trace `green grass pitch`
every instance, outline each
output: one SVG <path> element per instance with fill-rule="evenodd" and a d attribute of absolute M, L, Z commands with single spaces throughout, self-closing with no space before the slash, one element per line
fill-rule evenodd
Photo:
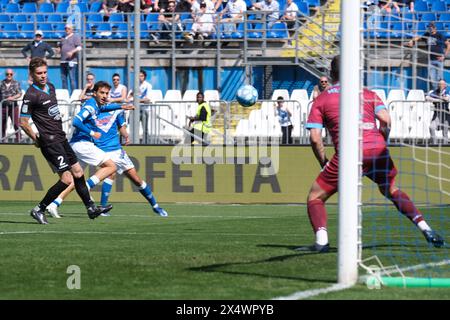
<path fill-rule="evenodd" d="M 62 219 L 49 218 L 50 225 L 39 225 L 27 214 L 34 203 L 0 202 L 0 299 L 200 299 L 270 299 L 306 290 L 325 288 L 336 282 L 337 255 L 336 250 L 336 206 L 329 206 L 329 228 L 332 251 L 326 254 L 294 251 L 295 247 L 311 245 L 314 239 L 304 206 L 288 205 L 246 205 L 174 204 L 164 206 L 170 215 L 167 219 L 155 215 L 145 203 L 115 203 L 111 217 L 100 217 L 93 221 L 88 219 L 81 203 L 66 203 L 61 207 Z M 450 299 L 449 289 L 405 289 L 383 288 L 379 290 L 370 290 L 364 285 L 360 284 L 350 289 L 318 296 L 313 299 L 418 299 Z M 79 266 L 81 271 L 81 289 L 69 290 L 65 284 L 69 275 L 66 271 L 69 265 Z M 427 247 L 419 233 L 417 242 L 424 257 L 428 254 L 435 255 L 437 249 Z M 394 235 L 380 236 L 379 243 L 383 244 L 384 239 L 396 242 Z M 445 248 L 437 254 L 445 257 L 449 250 Z M 441 228 L 448 230 L 450 226 L 447 219 Z M 368 249 L 365 255 L 369 256 L 372 249 Z M 416 263 L 413 258 L 408 263 Z M 374 241 L 373 236 L 367 240 Z"/>

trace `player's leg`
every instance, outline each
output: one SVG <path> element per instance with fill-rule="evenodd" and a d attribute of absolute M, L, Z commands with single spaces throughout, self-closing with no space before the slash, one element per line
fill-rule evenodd
<path fill-rule="evenodd" d="M 391 157 L 387 149 L 385 147 L 380 149 L 364 150 L 363 159 L 363 170 L 364 174 L 378 185 L 380 192 L 394 204 L 397 209 L 421 230 L 428 242 L 432 243 L 435 247 L 440 247 L 444 245 L 444 240 L 432 230 L 425 220 L 422 214 L 417 208 L 409 196 L 398 188 L 395 183 L 395 178 L 397 174 L 397 170 Z"/>
<path fill-rule="evenodd" d="M 313 184 L 309 192 L 307 199 L 307 207 L 309 219 L 316 237 L 315 245 L 315 249 L 320 252 L 327 252 L 329 249 L 329 244 L 327 228 L 327 214 L 325 204 L 329 197 L 337 191 L 338 179 L 338 158 L 335 154 L 319 175 Z"/>
<path fill-rule="evenodd" d="M 155 198 L 152 192 L 150 185 L 149 185 L 139 177 L 137 173 L 135 168 L 134 167 L 130 169 L 129 169 L 124 172 L 127 177 L 139 188 L 139 192 L 143 195 L 150 204 L 151 205 L 154 212 L 159 215 L 163 217 L 167 217 L 168 215 L 166 211 L 162 208 L 160 207 Z"/>
<path fill-rule="evenodd" d="M 58 195 L 58 197 L 49 204 L 46 209 L 51 216 L 55 218 L 61 218 L 61 217 L 58 212 L 58 209 L 61 205 L 64 200 L 75 188 L 73 181 L 62 193 Z"/>
<path fill-rule="evenodd" d="M 114 173 L 111 175 L 103 180 L 101 195 L 101 206 L 107 206 L 109 197 L 112 189 L 113 184 L 115 179 L 116 173 Z"/>
<path fill-rule="evenodd" d="M 87 181 L 88 188 L 91 189 L 99 183 L 116 172 L 116 166 L 112 160 L 111 159 L 107 159 L 100 163 L 99 166 L 100 168 L 96 171 L 94 175 L 90 177 Z"/>

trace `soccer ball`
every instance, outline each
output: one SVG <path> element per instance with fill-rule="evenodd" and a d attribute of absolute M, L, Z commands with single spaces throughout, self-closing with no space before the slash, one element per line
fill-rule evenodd
<path fill-rule="evenodd" d="M 253 86 L 249 85 L 242 85 L 238 90 L 236 96 L 237 101 L 244 107 L 248 107 L 253 106 L 256 102 L 258 98 L 258 93 L 256 89 Z"/>

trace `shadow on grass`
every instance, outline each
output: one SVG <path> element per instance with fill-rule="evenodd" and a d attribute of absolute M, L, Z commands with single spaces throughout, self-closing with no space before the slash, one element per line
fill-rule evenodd
<path fill-rule="evenodd" d="M 316 278 L 312 279 L 298 276 L 287 276 L 254 272 L 221 270 L 224 268 L 239 266 L 248 266 L 265 263 L 276 262 L 280 262 L 291 259 L 305 256 L 318 255 L 318 252 L 302 250 L 297 253 L 277 256 L 272 257 L 265 259 L 247 262 L 222 263 L 190 268 L 186 269 L 190 271 L 203 272 L 217 272 L 225 274 L 251 276 L 255 276 L 267 278 L 275 278 L 280 279 L 301 281 L 310 282 L 333 283 L 337 282 L 335 278 Z M 301 249 L 311 247 L 309 246 L 301 246 L 271 245 L 258 245 L 258 247 L 275 247 L 279 248 L 282 247 L 294 250 L 295 249 L 300 247 Z M 330 248 L 330 253 L 336 252 L 336 248 Z"/>
<path fill-rule="evenodd" d="M 4 224 L 2 223 L 9 224 L 27 224 L 38 225 L 38 223 L 37 222 L 33 222 L 29 221 L 31 222 L 15 221 L 8 221 L 2 220 L 1 222 L 0 220 L 0 224 Z"/>

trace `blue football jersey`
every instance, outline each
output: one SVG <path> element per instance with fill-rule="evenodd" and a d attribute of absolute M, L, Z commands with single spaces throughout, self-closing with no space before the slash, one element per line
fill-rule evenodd
<path fill-rule="evenodd" d="M 75 116 L 74 121 L 75 130 L 69 143 L 73 143 L 81 141 L 85 141 L 94 142 L 94 139 L 91 137 L 90 132 L 94 131 L 94 132 L 98 131 L 96 120 L 98 116 L 101 112 L 108 112 L 114 110 L 121 110 L 121 106 L 118 104 L 111 104 L 99 106 L 95 98 L 91 98 L 85 102 L 79 113 Z"/>
<path fill-rule="evenodd" d="M 95 120 L 96 126 L 97 127 L 96 131 L 101 133 L 101 137 L 94 140 L 94 144 L 103 151 L 108 152 L 116 150 L 121 149 L 119 128 L 123 126 L 126 122 L 125 117 L 123 110 L 115 110 L 117 111 L 103 112 L 100 113 Z"/>

